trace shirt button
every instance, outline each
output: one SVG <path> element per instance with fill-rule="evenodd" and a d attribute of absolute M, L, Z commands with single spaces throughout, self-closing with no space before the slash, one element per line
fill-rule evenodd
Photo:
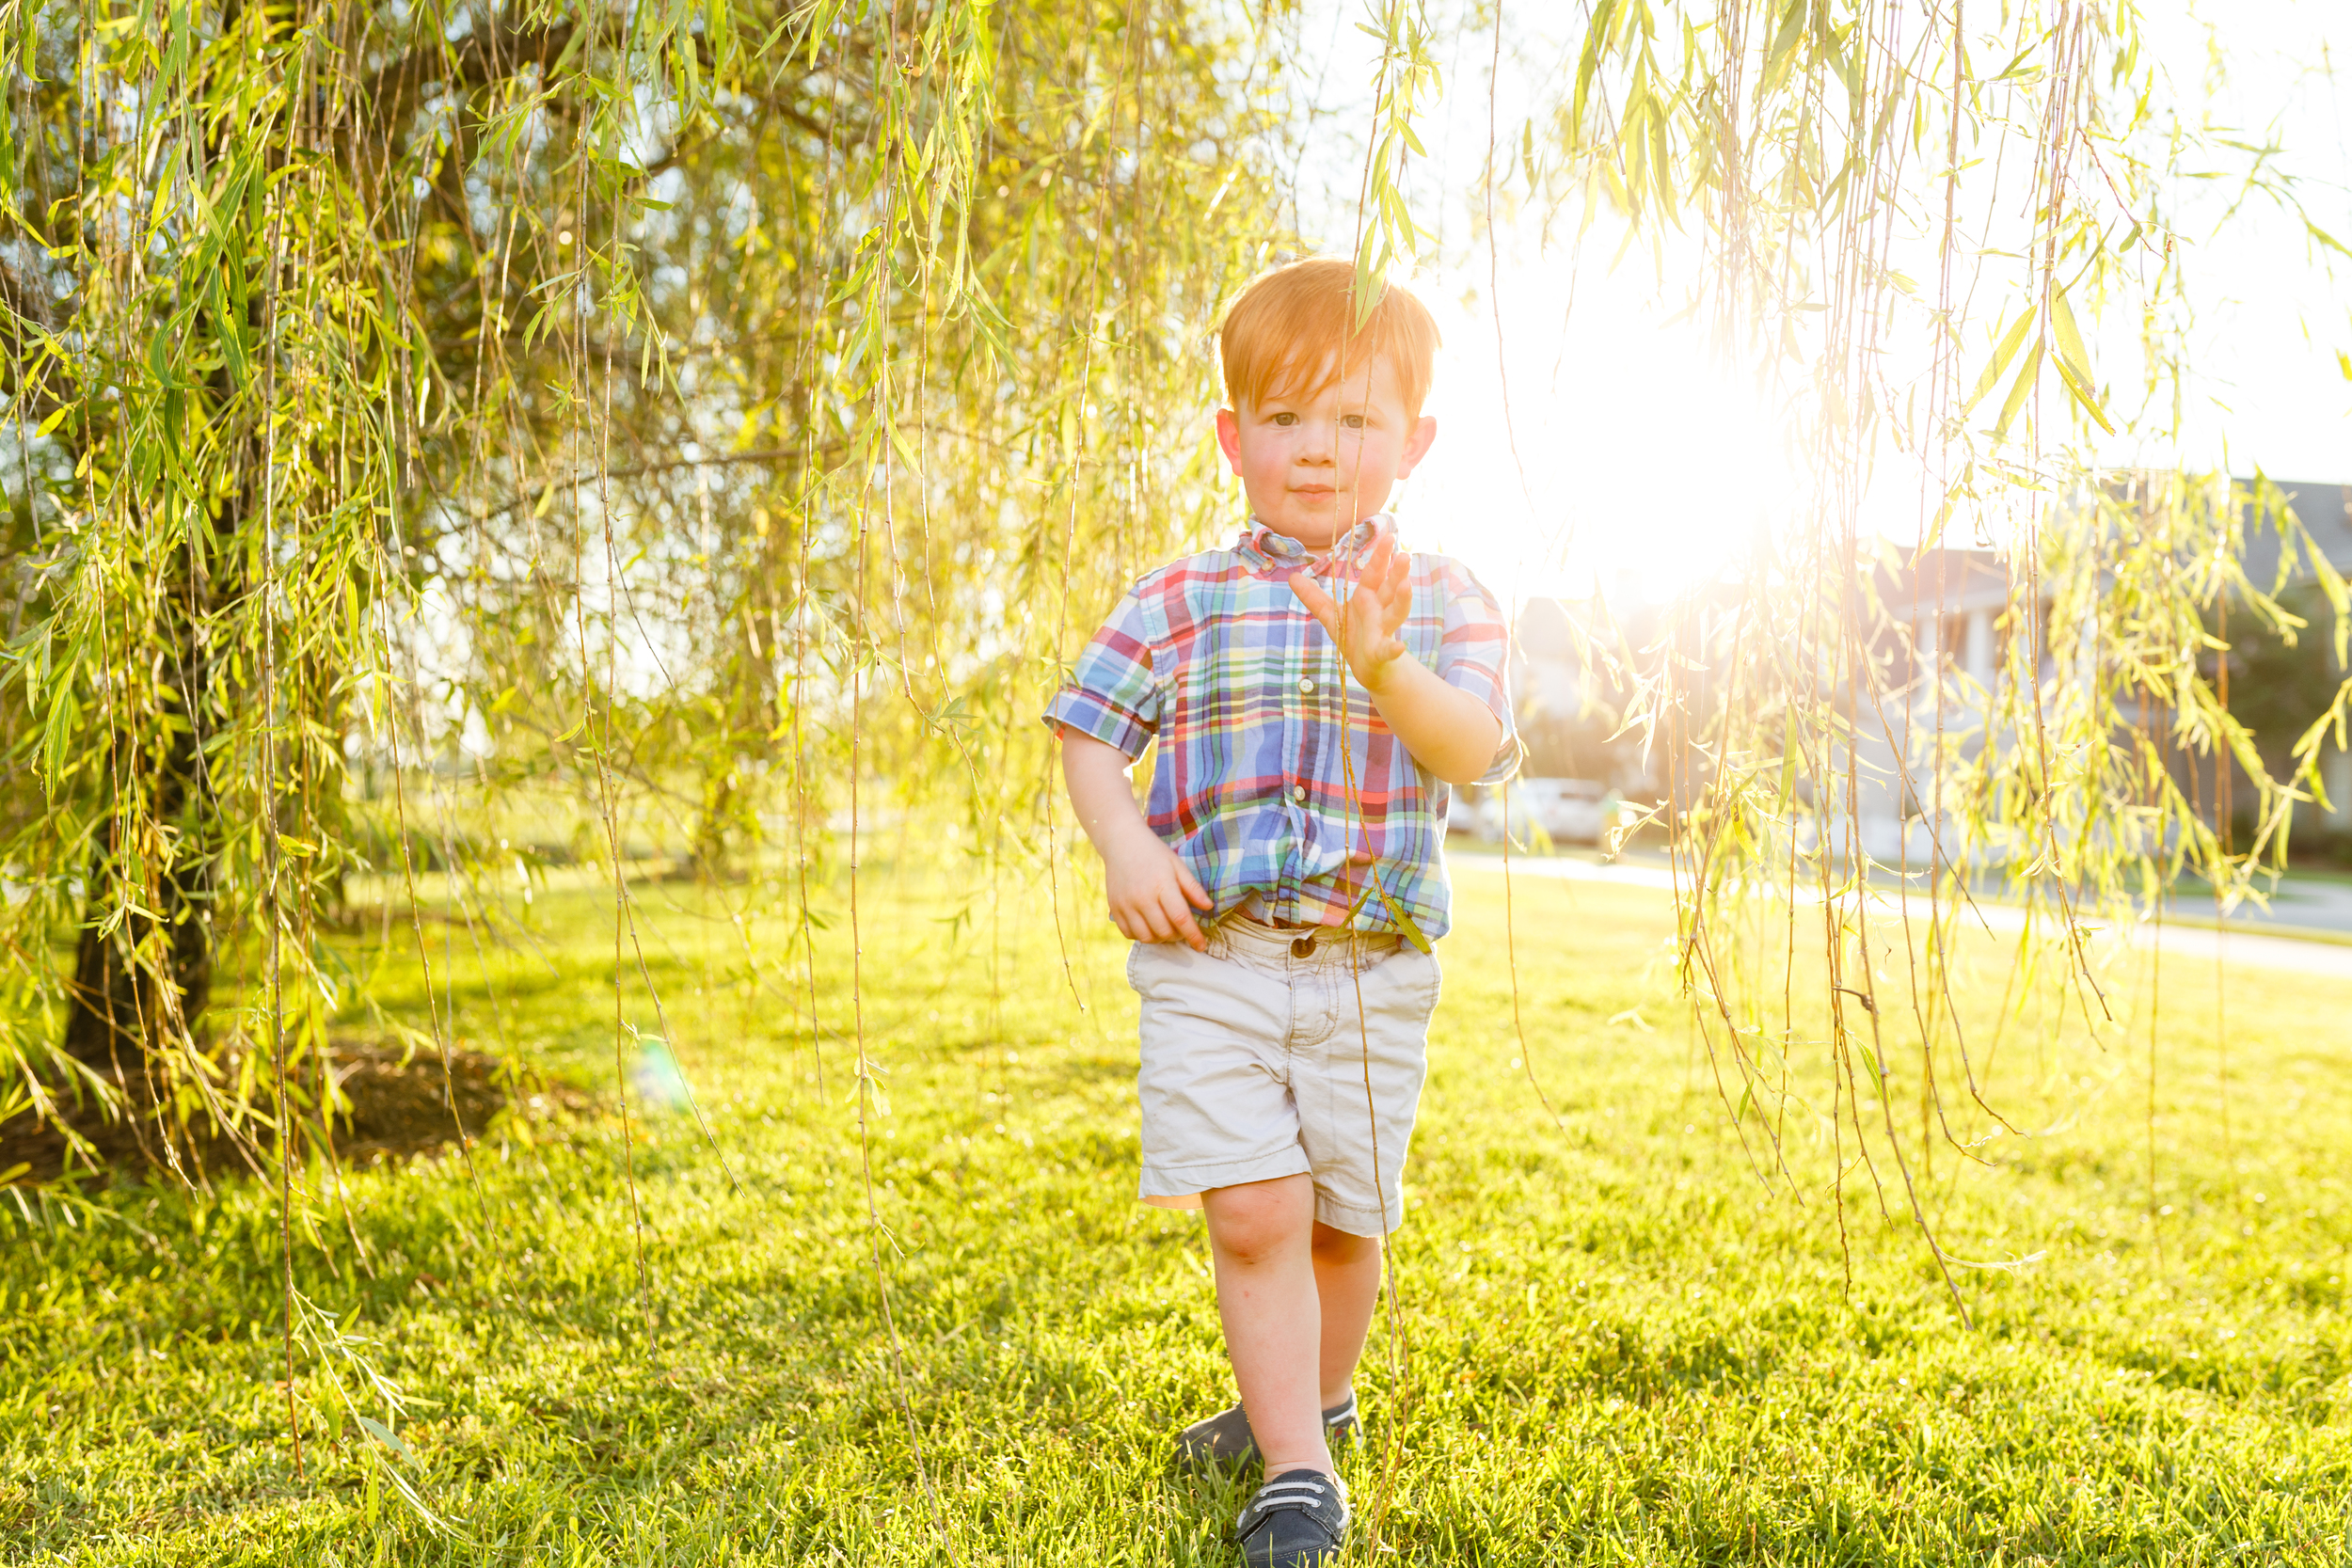
<path fill-rule="evenodd" d="M 1295 802 L 1304 803 L 1308 796 L 1308 790 L 1304 784 L 1294 784 L 1292 791 L 1292 797 Z"/>
<path fill-rule="evenodd" d="M 1297 689 L 1302 695 L 1311 695 L 1317 688 L 1311 678 L 1302 677 L 1297 683 Z"/>

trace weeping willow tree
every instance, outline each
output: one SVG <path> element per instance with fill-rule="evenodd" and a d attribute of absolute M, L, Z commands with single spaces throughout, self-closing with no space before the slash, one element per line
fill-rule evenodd
<path fill-rule="evenodd" d="M 294 1124 L 283 1094 L 350 995 L 318 962 L 314 930 L 355 873 L 392 879 L 502 858 L 482 821 L 571 801 L 574 849 L 612 876 L 622 922 L 636 833 L 683 832 L 708 872 L 788 840 L 804 887 L 857 781 L 882 781 L 1036 837 L 1037 706 L 1067 617 L 1198 520 L 1180 501 L 1197 447 L 1178 421 L 1209 396 L 1201 338 L 1216 303 L 1284 240 L 1238 153 L 1259 128 L 1240 84 L 1249 30 L 1168 6 L 780 6 L 764 9 L 262 8 L 233 4 L 167 10 L 14 7 L 1 67 L 9 84 L 4 322 L 13 408 L 8 666 L 6 1083 L 16 1103 L 83 1092 L 249 1131 Z M 460 769 L 489 816 L 452 808 Z"/>
<path fill-rule="evenodd" d="M 612 889 L 617 991 L 627 981 L 634 869 L 659 842 L 794 916 L 801 950 L 827 939 L 808 891 L 850 864 L 876 807 L 928 810 L 1058 900 L 1068 854 L 1035 715 L 1077 640 L 1127 577 L 1223 524 L 1200 414 L 1216 396 L 1206 337 L 1221 299 L 1267 260 L 1314 245 L 1354 252 L 1366 286 L 1435 252 L 1441 206 L 1537 217 L 1563 266 L 1581 235 L 1688 261 L 1695 309 L 1768 387 L 1793 434 L 1794 499 L 1733 573 L 1635 645 L 1597 617 L 1586 654 L 1637 693 L 1629 720 L 1675 767 L 1660 811 L 1681 879 L 1679 971 L 1758 1167 L 1799 1185 L 1783 1130 L 1808 1117 L 1899 1190 L 1931 1144 L 1980 1124 L 1950 958 L 1969 900 L 2004 877 L 2034 912 L 2020 952 L 2103 1007 L 2090 927 L 2193 870 L 2230 890 L 2278 851 L 2327 720 L 2276 778 L 2226 705 L 2205 628 L 2225 601 L 2281 632 L 2312 629 L 2239 567 L 2249 499 L 2344 612 L 2344 588 L 2276 499 L 2165 469 L 2101 472 L 2087 433 L 2136 429 L 2162 451 L 2184 366 L 2168 203 L 2195 138 L 2166 114 L 2128 3 L 1912 8 L 1883 0 L 1593 5 L 1471 177 L 1437 171 L 1420 132 L 1464 42 L 1504 59 L 1510 8 L 1462 8 L 1452 40 L 1410 0 L 1367 13 L 1380 48 L 1343 144 L 1361 152 L 1348 217 L 1331 232 L 1292 232 L 1300 37 L 1295 9 L 1141 0 L 1052 5 L 814 0 L 749 8 L 11 7 L 0 291 L 9 395 L 5 826 L 0 1079 L 10 1106 L 90 1095 L 170 1130 L 205 1119 L 262 1142 L 319 1117 L 329 1021 L 366 1000 L 320 960 L 316 933 L 352 877 L 378 878 L 413 910 L 418 876 L 559 853 L 597 865 Z M 1992 681 L 1947 669 L 1938 578 L 1955 537 L 1998 545 L 2004 607 Z M 1916 476 L 1916 536 L 1888 555 L 1859 522 L 1872 473 Z M 2258 831 L 2235 845 L 2183 781 L 2235 758 Z M 2101 376 L 2082 325 L 2102 309 L 2147 322 L 2137 377 Z M 1892 788 L 1916 827 L 1885 852 L 1864 832 L 1868 793 Z M 1901 933 L 1901 978 L 1868 954 Z"/>

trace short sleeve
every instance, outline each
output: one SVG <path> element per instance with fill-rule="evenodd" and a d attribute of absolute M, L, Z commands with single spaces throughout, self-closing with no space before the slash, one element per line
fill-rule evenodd
<path fill-rule="evenodd" d="M 1083 648 L 1067 684 L 1058 691 L 1042 716 L 1048 726 L 1064 726 L 1111 745 L 1132 759 L 1141 756 L 1156 733 L 1161 716 L 1161 692 L 1155 674 L 1146 600 L 1140 583 L 1124 596 L 1110 617 Z"/>
<path fill-rule="evenodd" d="M 1517 771 L 1523 753 L 1508 688 L 1509 631 L 1497 600 L 1469 570 L 1449 560 L 1442 568 L 1440 580 L 1446 595 L 1443 629 L 1436 673 L 1448 684 L 1479 698 L 1498 721 L 1502 731 L 1497 752 L 1477 782 L 1482 784 L 1499 784 Z"/>

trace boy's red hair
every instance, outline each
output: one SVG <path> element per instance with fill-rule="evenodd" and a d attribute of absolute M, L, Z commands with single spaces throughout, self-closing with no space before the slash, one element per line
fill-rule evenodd
<path fill-rule="evenodd" d="M 1233 406 L 1260 405 L 1272 397 L 1312 394 L 1336 378 L 1340 362 L 1353 370 L 1386 357 L 1411 416 L 1417 418 L 1431 383 L 1439 334 L 1429 310 L 1408 290 L 1389 284 L 1359 326 L 1356 323 L 1354 263 L 1341 258 L 1315 256 L 1263 272 L 1244 288 L 1226 313 L 1218 335 L 1227 396 Z M 1310 388 L 1303 382 L 1319 372 L 1326 380 Z"/>

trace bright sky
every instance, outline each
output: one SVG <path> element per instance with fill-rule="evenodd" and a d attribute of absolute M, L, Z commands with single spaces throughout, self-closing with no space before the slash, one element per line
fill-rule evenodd
<path fill-rule="evenodd" d="M 1606 586 L 1664 595 L 1711 574 L 1758 524 L 1786 510 L 1790 486 L 1773 421 L 1741 376 L 1715 359 L 1697 325 L 1669 325 L 1684 286 L 1669 263 L 1664 304 L 1650 264 L 1637 256 L 1612 272 L 1613 239 L 1544 253 L 1526 224 L 1502 223 L 1500 289 L 1489 293 L 1487 250 L 1467 241 L 1487 133 L 1488 35 L 1467 0 L 1430 0 L 1450 92 L 1422 126 L 1432 159 L 1415 177 L 1423 220 L 1438 226 L 1440 262 L 1414 282 L 1438 313 L 1446 341 L 1432 404 L 1441 437 L 1397 506 L 1415 543 L 1462 555 L 1499 591 L 1515 597 Z M 2337 355 L 2352 349 L 2352 261 L 2328 255 L 2297 218 L 2259 197 L 2221 226 L 2235 182 L 2194 182 L 2170 198 L 2194 317 L 2191 391 L 2180 412 L 2178 438 L 2149 447 L 2115 440 L 2092 451 L 2100 463 L 2177 464 L 2328 483 L 2352 482 L 2352 387 Z M 2352 115 L 2327 67 L 2352 45 L 2352 9 L 2330 0 L 2146 0 L 2152 52 L 2181 104 L 2203 103 L 2212 51 L 2226 50 L 2226 84 L 2204 112 L 2246 141 L 2279 144 L 2314 221 L 2352 246 Z M 1347 126 L 1364 119 L 1373 67 L 1372 42 L 1354 28 L 1361 0 L 1311 0 L 1299 35 L 1302 54 L 1320 62 L 1319 118 L 1299 179 L 1302 220 L 1334 248 L 1346 248 L 1362 148 Z M 1501 132 L 1511 137 L 1533 81 L 1557 81 L 1573 16 L 1562 6 L 1512 9 L 1496 95 Z M 2136 309 L 2084 323 L 2098 374 L 2119 403 L 2137 401 L 2139 356 Z M 1916 531 L 1918 480 L 1888 462 L 1864 506 L 1865 525 L 1905 539 Z M 1975 322 L 1966 340 L 1970 379 L 1999 322 Z"/>

